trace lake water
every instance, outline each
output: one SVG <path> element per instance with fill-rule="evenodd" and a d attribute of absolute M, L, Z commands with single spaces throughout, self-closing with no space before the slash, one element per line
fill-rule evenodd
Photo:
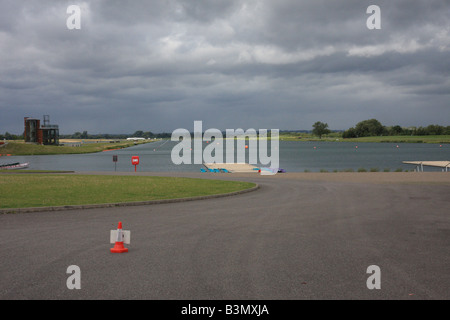
<path fill-rule="evenodd" d="M 402 164 L 402 161 L 450 161 L 450 145 L 411 143 L 398 144 L 394 143 L 362 143 L 338 142 L 313 142 L 279 141 L 279 151 L 280 167 L 289 172 L 301 172 L 308 170 L 312 172 L 352 169 L 356 171 L 360 168 L 364 168 L 368 171 L 372 168 L 377 168 L 381 171 L 387 168 L 392 172 L 399 168 L 412 170 L 415 166 Z M 140 163 L 137 168 L 138 171 L 157 172 L 181 171 L 188 172 L 199 172 L 202 165 L 194 164 L 188 165 L 184 164 L 178 165 L 173 164 L 171 160 L 171 150 L 178 143 L 166 140 L 136 146 L 125 149 L 90 154 L 64 155 L 18 156 L 0 157 L 0 164 L 15 162 L 30 162 L 29 169 L 48 170 L 93 171 L 134 171 L 134 166 L 131 165 L 131 156 L 140 156 Z M 112 155 L 118 155 L 118 161 L 115 168 Z M 424 171 L 441 171 L 441 169 L 427 167 Z"/>

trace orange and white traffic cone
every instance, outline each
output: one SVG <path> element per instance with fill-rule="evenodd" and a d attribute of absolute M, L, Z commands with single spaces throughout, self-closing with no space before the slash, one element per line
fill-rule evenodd
<path fill-rule="evenodd" d="M 122 224 L 120 221 L 118 224 L 117 234 L 117 238 L 115 244 L 115 246 L 109 250 L 113 253 L 121 253 L 128 252 L 128 248 L 125 248 L 124 245 L 124 239 L 122 228 Z"/>

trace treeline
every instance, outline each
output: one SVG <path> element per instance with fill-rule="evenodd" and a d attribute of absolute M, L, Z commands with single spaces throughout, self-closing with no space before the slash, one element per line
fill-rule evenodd
<path fill-rule="evenodd" d="M 126 139 L 131 137 L 148 138 L 154 139 L 159 138 L 170 138 L 172 133 L 159 133 L 155 134 L 149 131 L 145 132 L 140 130 L 130 134 L 90 134 L 86 131 L 80 132 L 76 132 L 73 134 L 60 135 L 60 139 Z"/>
<path fill-rule="evenodd" d="M 429 125 L 425 127 L 402 127 L 398 125 L 392 126 L 385 126 L 375 119 L 369 119 L 357 123 L 356 126 L 342 132 L 342 138 L 352 138 L 374 136 L 415 136 L 438 135 L 450 135 L 450 126 L 433 125 Z M 86 131 L 80 132 L 76 132 L 72 134 L 60 134 L 60 139 L 126 139 L 132 137 L 149 138 L 153 139 L 166 138 L 171 138 L 171 133 L 154 133 L 147 131 L 138 130 L 132 134 L 90 134 Z M 314 127 L 313 134 L 320 136 L 336 131 L 328 130 L 328 124 L 324 124 L 320 122 L 316 122 L 313 127 Z M 23 135 L 18 135 L 7 133 L 1 134 L 0 132 L 0 140 L 22 140 L 24 139 Z M 295 132 L 309 132 L 306 130 L 298 130 Z M 281 130 L 280 129 L 280 133 L 288 131 Z M 270 136 L 270 131 L 266 133 Z"/>
<path fill-rule="evenodd" d="M 437 135 L 450 135 L 450 126 L 430 125 L 423 127 L 402 127 L 398 125 L 392 126 L 383 126 L 378 120 L 374 119 L 369 119 L 357 123 L 355 127 L 352 127 L 344 131 L 342 135 L 343 138 L 352 138 L 374 136 L 399 136 L 403 135 L 414 136 Z"/>
<path fill-rule="evenodd" d="M 11 134 L 8 132 L 4 133 L 6 134 L 0 134 L 0 140 L 19 140 L 24 139 L 23 135 L 19 135 Z"/>
<path fill-rule="evenodd" d="M 117 139 L 117 140 L 130 138 L 131 137 L 136 137 L 156 139 L 163 138 L 170 138 L 172 133 L 157 133 L 155 134 L 151 132 L 137 131 L 132 134 L 90 134 L 86 131 L 82 132 L 76 132 L 72 134 L 60 134 L 59 138 L 62 139 Z M 5 134 L 0 134 L 0 140 L 23 140 L 25 136 L 21 135 L 17 135 L 6 132 Z"/>

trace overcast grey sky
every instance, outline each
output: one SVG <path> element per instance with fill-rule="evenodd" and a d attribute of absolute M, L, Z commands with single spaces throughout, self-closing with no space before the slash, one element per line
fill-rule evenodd
<path fill-rule="evenodd" d="M 194 120 L 203 120 L 203 128 L 234 129 L 311 129 L 315 121 L 328 122 L 330 129 L 347 129 L 362 120 L 376 118 L 385 125 L 424 126 L 431 124 L 450 125 L 450 0 L 261 0 L 164 0 L 146 1 L 100 0 L 94 1 L 0 0 L 0 132 L 22 133 L 24 116 L 42 117 L 48 114 L 52 123 L 59 124 L 61 133 L 71 133 L 85 130 L 91 133 L 132 133 L 137 130 L 157 132 L 171 132 L 178 127 L 193 130 Z M 381 30 L 369 30 L 366 26 L 368 5 L 378 5 L 381 9 Z M 68 5 L 78 5 L 81 9 L 81 30 L 69 30 L 66 25 Z"/>

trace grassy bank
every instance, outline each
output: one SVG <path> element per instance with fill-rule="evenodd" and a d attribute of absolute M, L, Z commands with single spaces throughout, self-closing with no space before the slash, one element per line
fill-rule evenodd
<path fill-rule="evenodd" d="M 52 170 L 28 170 L 30 169 L 22 170 L 14 170 L 4 169 L 0 169 L 0 174 L 30 174 L 34 173 L 39 174 L 58 173 L 73 173 L 73 171 Z"/>
<path fill-rule="evenodd" d="M 321 140 L 317 137 L 310 134 L 302 133 L 280 133 L 280 140 L 285 141 L 326 141 L 335 142 L 333 141 L 342 142 L 363 142 L 386 143 L 433 143 L 446 144 L 450 143 L 450 135 L 440 135 L 418 136 L 377 136 L 371 137 L 349 138 L 343 139 L 340 134 L 336 133 L 325 136 L 323 136 Z"/>
<path fill-rule="evenodd" d="M 0 148 L 0 154 L 5 155 L 9 154 L 14 156 L 17 155 L 42 155 L 65 154 L 76 154 L 100 152 L 109 150 L 126 148 L 137 144 L 148 143 L 148 141 L 142 142 L 124 141 L 111 143 L 109 142 L 98 142 L 92 141 L 88 143 L 82 143 L 78 146 L 64 146 L 44 145 L 30 144 L 22 142 L 10 142 L 6 145 Z"/>
<path fill-rule="evenodd" d="M 450 143 L 450 135 L 437 135 L 431 136 L 390 136 L 370 137 L 352 138 L 344 139 L 340 139 L 340 141 L 357 142 L 368 142 L 391 143 L 427 143 L 446 144 Z"/>
<path fill-rule="evenodd" d="M 207 180 L 187 178 L 163 177 L 85 175 L 50 174 L 26 174 L 0 174 L 0 208 L 18 208 L 52 206 L 77 205 L 157 200 L 182 198 L 227 193 L 247 189 L 256 185 L 252 183 L 229 181 Z"/>

